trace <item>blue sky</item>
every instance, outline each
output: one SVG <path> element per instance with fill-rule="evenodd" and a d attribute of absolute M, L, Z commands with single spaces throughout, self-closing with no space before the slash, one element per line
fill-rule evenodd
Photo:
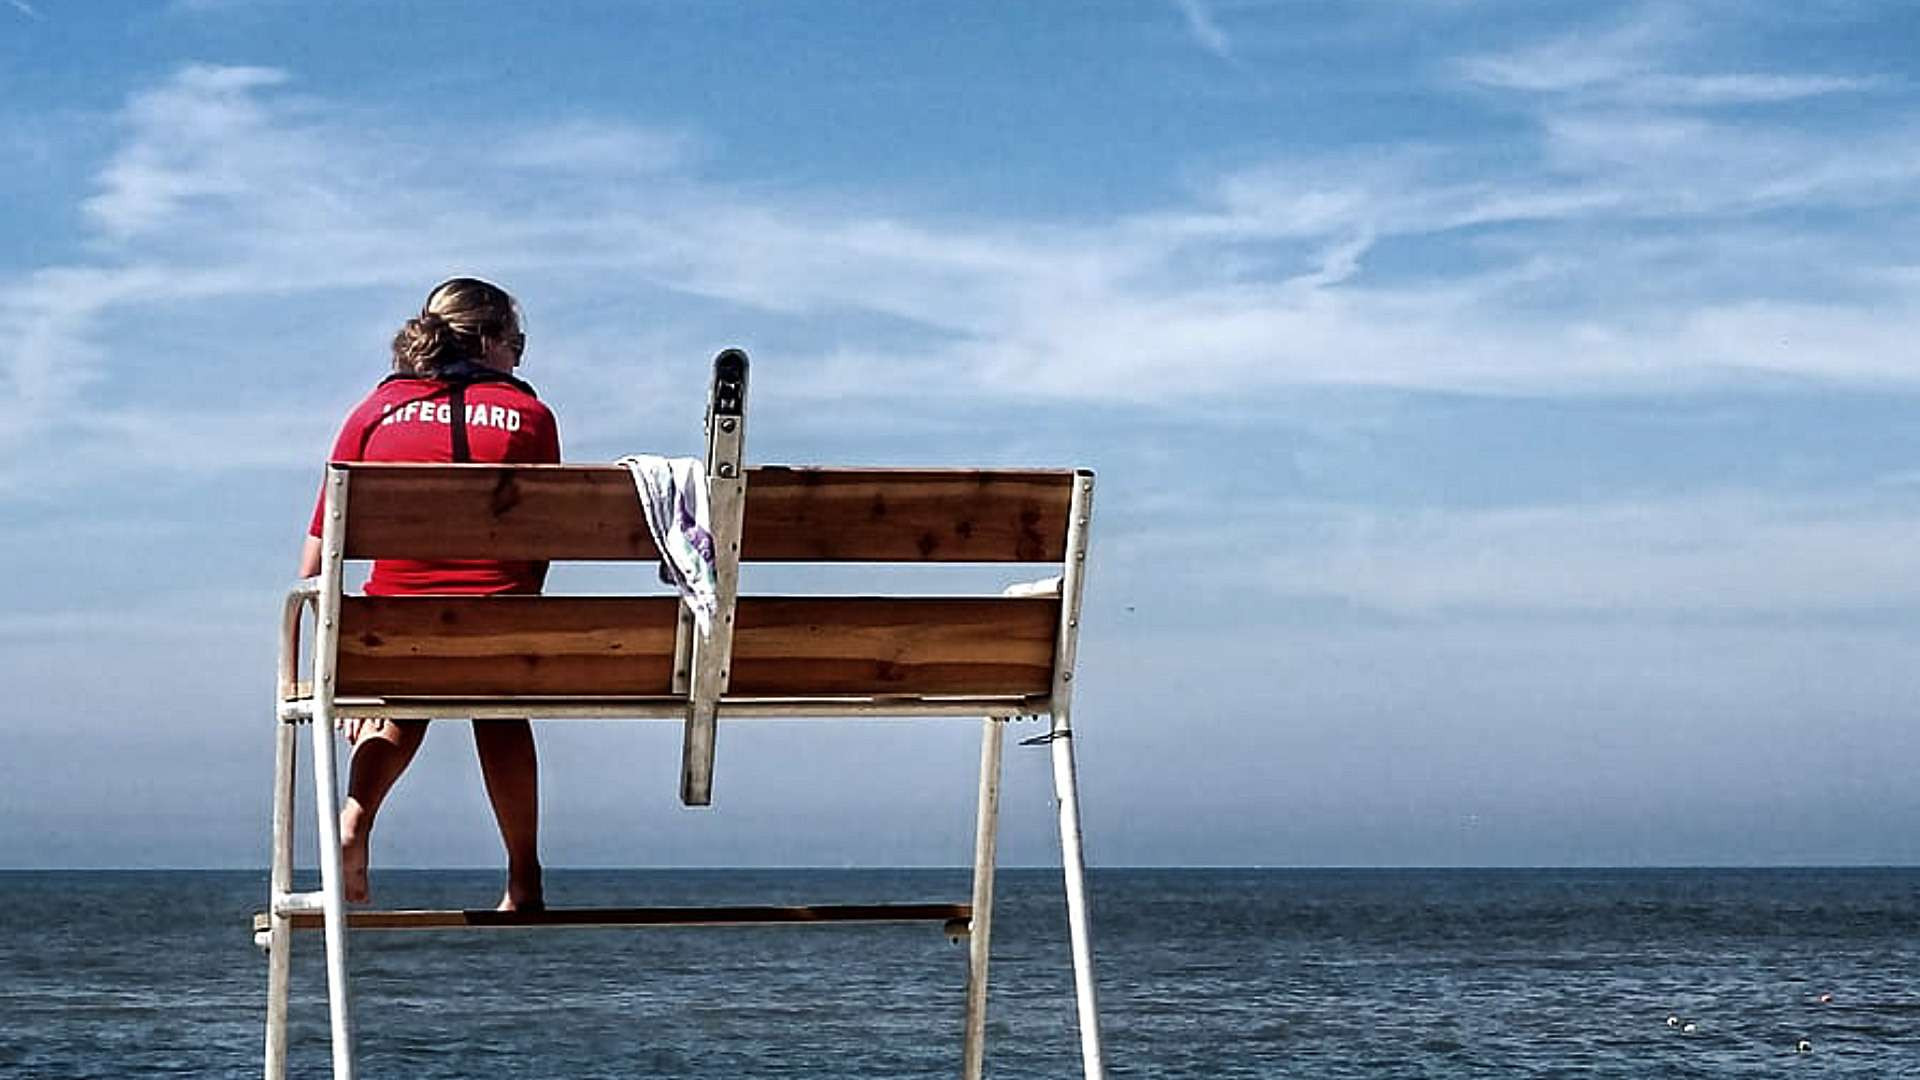
<path fill-rule="evenodd" d="M 264 859 L 273 619 L 334 425 L 384 369 L 384 341 L 435 280 L 474 271 L 515 289 L 528 311 L 527 373 L 557 410 L 570 459 L 696 449 L 706 359 L 728 344 L 756 357 L 750 457 L 761 462 L 1091 465 L 1102 474 L 1079 715 L 1090 857 L 1114 864 L 1406 865 L 1913 862 L 1920 859 L 1920 724 L 1920 428 L 1919 11 L 1904 0 L 1584 4 L 1483 0 L 1329 3 L 311 5 L 249 0 L 103 5 L 7 0 L 0 21 L 0 491 L 0 865 L 257 865 Z M 551 864 L 959 864 L 970 841 L 974 730 L 961 725 L 727 728 L 712 812 L 676 807 L 677 731 L 657 724 L 543 729 Z M 384 865 L 488 865 L 499 859 L 464 731 L 444 725 L 387 809 L 375 857 Z M 1010 760 L 1008 860 L 1051 859 L 1044 753 Z M 750 588 L 857 588 L 844 575 L 760 570 Z M 910 588 L 989 587 L 999 575 L 950 569 L 901 583 Z M 605 568 L 569 568 L 556 588 L 620 588 Z"/>

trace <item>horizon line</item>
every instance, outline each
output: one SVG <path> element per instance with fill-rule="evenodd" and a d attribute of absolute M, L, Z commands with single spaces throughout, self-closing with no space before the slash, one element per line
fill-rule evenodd
<path fill-rule="evenodd" d="M 1920 870 L 1920 863 L 1856 862 L 1825 863 L 1679 863 L 1657 864 L 1480 864 L 1465 865 L 1375 864 L 1141 864 L 1087 866 L 1087 871 L 1266 871 L 1289 872 L 1361 871 L 1425 872 L 1530 871 L 1554 872 L 1587 871 Z M 858 872 L 885 871 L 972 872 L 969 864 L 934 865 L 914 864 L 890 865 L 741 865 L 579 865 L 542 867 L 545 873 L 632 871 L 637 873 L 811 871 Z M 266 873 L 268 866 L 0 866 L 0 874 L 51 873 Z M 500 873 L 500 866 L 400 866 L 373 869 L 375 875 L 395 873 Z M 1060 871 L 1059 864 L 999 864 L 997 871 Z"/>

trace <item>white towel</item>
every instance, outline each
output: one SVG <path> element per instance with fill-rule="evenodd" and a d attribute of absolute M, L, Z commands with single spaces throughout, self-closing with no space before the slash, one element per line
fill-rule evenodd
<path fill-rule="evenodd" d="M 718 607 L 713 543 L 708 507 L 707 479 L 703 462 L 691 457 L 670 458 L 647 454 L 623 456 L 617 463 L 629 469 L 652 536 L 662 557 L 660 573 L 663 582 L 675 585 L 693 614 L 701 634 L 707 635 Z"/>

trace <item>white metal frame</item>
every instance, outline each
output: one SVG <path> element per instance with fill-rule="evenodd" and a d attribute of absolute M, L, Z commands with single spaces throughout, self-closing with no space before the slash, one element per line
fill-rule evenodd
<path fill-rule="evenodd" d="M 745 480 L 740 458 L 745 417 L 738 416 L 726 439 L 710 441 L 716 554 L 732 566 L 722 583 L 722 614 L 708 639 L 693 635 L 683 608 L 674 697 L 589 701 L 543 699 L 341 698 L 334 693 L 350 472 L 330 467 L 326 484 L 320 574 L 295 585 L 286 598 L 280 631 L 278 699 L 268 920 L 257 940 L 269 955 L 264 1074 L 267 1080 L 286 1078 L 292 915 L 317 912 L 323 915 L 334 1080 L 353 1080 L 356 1074 L 352 1004 L 346 964 L 348 930 L 342 878 L 335 722 L 338 717 L 598 718 L 681 719 L 686 726 L 681 797 L 691 806 L 708 803 L 716 718 L 983 716 L 961 1075 L 966 1080 L 983 1077 L 998 824 L 1005 723 L 1020 716 L 1049 716 L 1049 731 L 1026 742 L 1050 747 L 1075 984 L 1076 1015 L 1085 1080 L 1104 1079 L 1071 718 L 1071 707 L 1093 491 L 1093 474 L 1082 469 L 1074 477 L 1062 576 L 1007 588 L 1008 595 L 1059 595 L 1061 602 L 1051 693 L 1042 697 L 863 698 L 786 700 L 725 696 Z M 321 889 L 294 892 L 296 724 L 310 723 Z M 310 606 L 314 621 L 310 690 L 303 697 L 297 677 L 302 616 Z M 709 439 L 716 430 L 710 401 Z"/>

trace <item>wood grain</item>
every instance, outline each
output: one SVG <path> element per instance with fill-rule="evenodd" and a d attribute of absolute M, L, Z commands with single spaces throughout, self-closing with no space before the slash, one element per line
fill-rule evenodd
<path fill-rule="evenodd" d="M 617 597 L 482 596 L 478 597 L 342 597 L 336 684 L 340 695 L 460 694 L 464 695 L 555 694 L 663 695 L 670 692 L 678 600 L 669 596 Z"/>
<path fill-rule="evenodd" d="M 871 470 L 765 467 L 749 470 L 747 512 L 743 535 L 742 558 L 757 561 L 1057 562 L 1064 558 L 1067 522 L 1074 474 L 1066 470 Z"/>
<path fill-rule="evenodd" d="M 340 465 L 349 471 L 345 545 L 347 558 L 546 560 L 555 559 L 651 560 L 659 558 L 626 470 L 615 467 L 380 464 Z"/>
<path fill-rule="evenodd" d="M 1066 526 L 1074 473 L 1068 470 L 878 469 L 767 467 L 749 469 L 741 558 L 751 561 L 972 562 L 1059 562 L 1064 556 Z M 627 471 L 615 466 L 531 465 L 440 465 L 354 463 L 334 465 L 350 472 L 345 554 L 350 558 L 549 560 L 650 560 L 658 558 Z"/>
<path fill-rule="evenodd" d="M 967 694 L 990 695 L 1043 694 L 1049 691 L 1060 602 L 1056 598 L 748 597 L 739 601 L 729 693 L 741 696 Z"/>
<path fill-rule="evenodd" d="M 336 694 L 347 696 L 457 695 L 643 696 L 670 694 L 677 598 L 490 596 L 482 597 L 343 597 Z M 729 694 L 748 696 L 1027 695 L 1048 692 L 1059 611 L 1058 598 L 838 597 L 743 597 L 737 609 Z"/>

